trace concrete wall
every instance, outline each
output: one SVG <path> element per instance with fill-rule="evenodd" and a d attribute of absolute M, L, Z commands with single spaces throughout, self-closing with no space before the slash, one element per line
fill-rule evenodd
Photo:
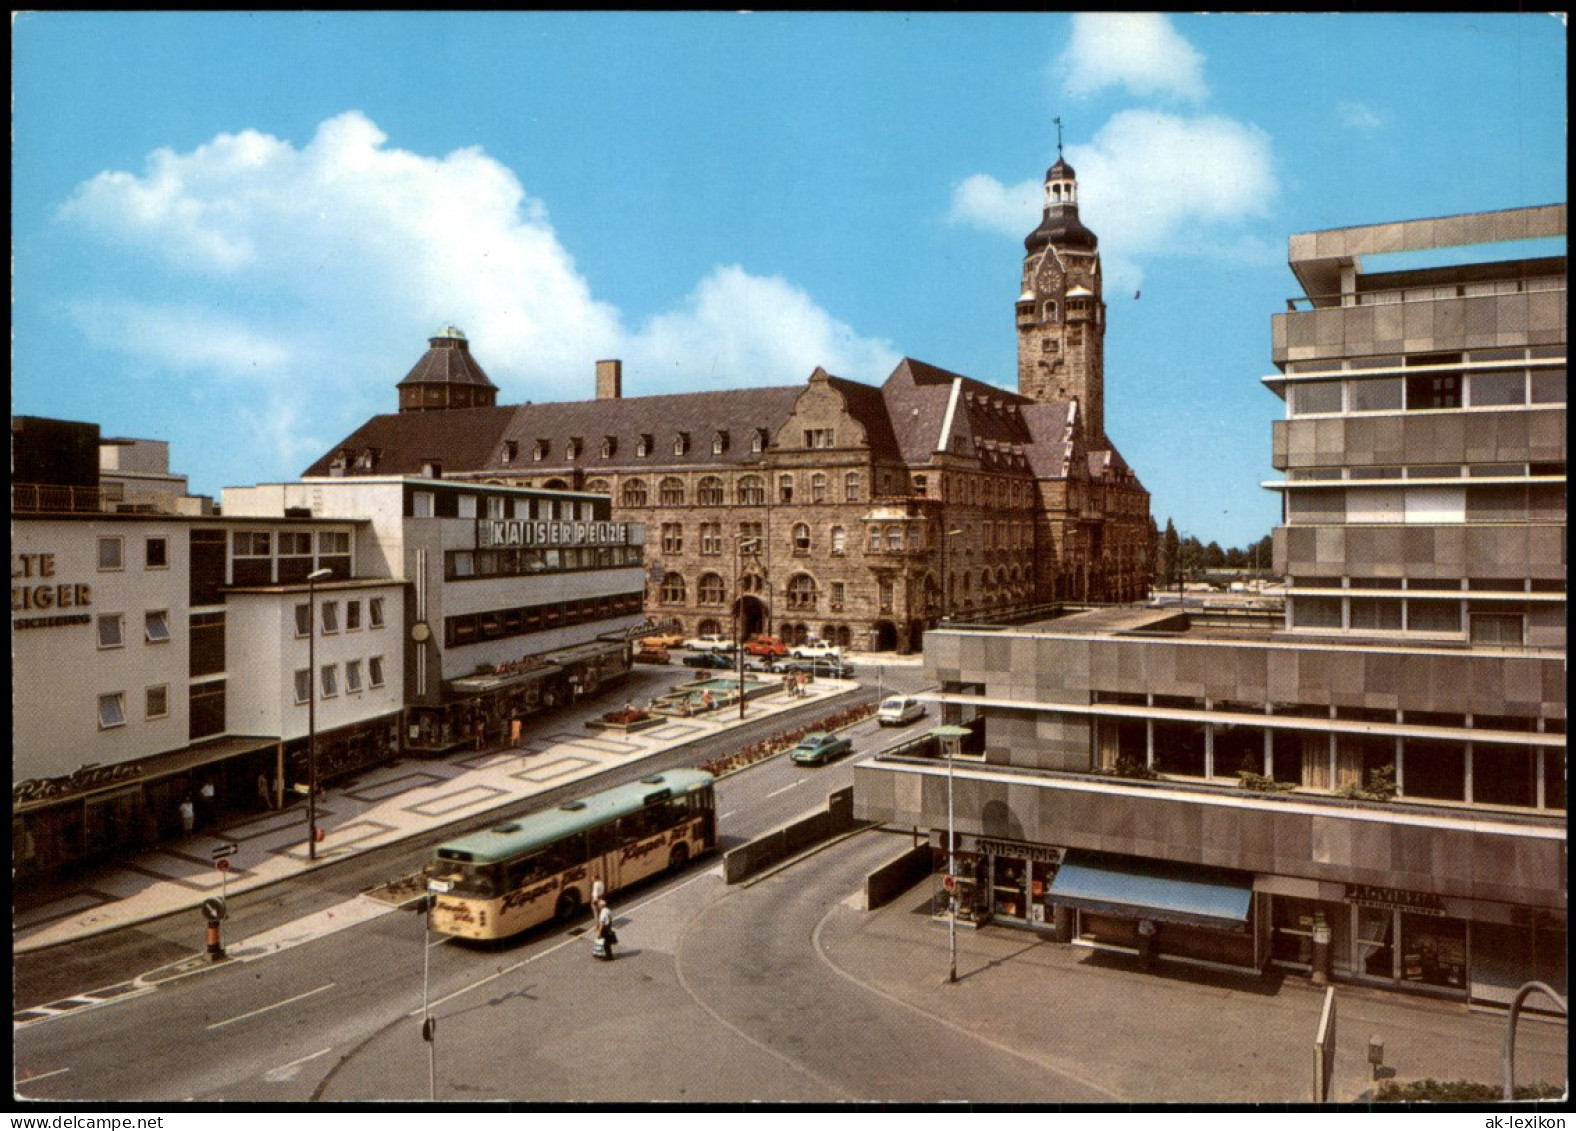
<path fill-rule="evenodd" d="M 851 787 L 828 795 L 826 809 L 800 819 L 724 854 L 724 877 L 727 884 L 738 883 L 812 846 L 852 830 L 862 823 L 853 817 L 853 791 Z"/>

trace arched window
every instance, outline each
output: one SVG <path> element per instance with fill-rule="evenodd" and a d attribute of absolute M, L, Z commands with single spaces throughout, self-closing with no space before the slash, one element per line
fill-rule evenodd
<path fill-rule="evenodd" d="M 726 597 L 724 580 L 718 573 L 706 572 L 699 577 L 697 589 L 699 605 L 722 605 L 725 601 Z"/>
<path fill-rule="evenodd" d="M 723 480 L 715 476 L 708 476 L 701 479 L 697 489 L 697 505 L 723 505 L 725 493 Z"/>
<path fill-rule="evenodd" d="M 704 618 L 697 625 L 697 635 L 722 635 L 723 631 L 721 623 L 717 620 L 713 618 Z"/>
<path fill-rule="evenodd" d="M 827 502 L 827 476 L 822 473 L 816 473 L 812 476 L 811 497 L 813 503 L 820 504 Z"/>
<path fill-rule="evenodd" d="M 683 506 L 685 501 L 685 492 L 683 479 L 669 476 L 661 480 L 659 487 L 659 504 L 665 506 Z"/>
<path fill-rule="evenodd" d="M 798 611 L 815 610 L 817 603 L 817 587 L 814 578 L 807 574 L 800 573 L 792 576 L 788 581 L 786 589 L 786 596 L 788 608 Z"/>
<path fill-rule="evenodd" d="M 737 485 L 737 494 L 738 502 L 742 505 L 764 505 L 766 500 L 764 482 L 759 476 L 749 475 L 741 478 Z"/>
<path fill-rule="evenodd" d="M 835 555 L 843 555 L 846 551 L 846 532 L 842 526 L 832 526 L 830 533 L 831 553 Z"/>
<path fill-rule="evenodd" d="M 686 600 L 686 587 L 683 575 L 677 572 L 670 572 L 665 574 L 661 586 L 660 599 L 663 604 L 683 604 Z"/>
<path fill-rule="evenodd" d="M 587 493 L 604 494 L 610 494 L 610 486 L 608 480 L 599 478 L 590 480 L 585 484 L 584 489 Z"/>
<path fill-rule="evenodd" d="M 804 523 L 796 523 L 792 529 L 793 551 L 797 554 L 809 553 L 811 546 L 810 527 Z"/>
<path fill-rule="evenodd" d="M 645 480 L 636 478 L 628 480 L 623 484 L 621 496 L 623 507 L 644 507 L 648 505 L 648 489 Z"/>
<path fill-rule="evenodd" d="M 765 583 L 764 578 L 761 574 L 754 572 L 743 574 L 740 584 L 742 592 L 748 594 L 760 594 L 765 592 Z"/>

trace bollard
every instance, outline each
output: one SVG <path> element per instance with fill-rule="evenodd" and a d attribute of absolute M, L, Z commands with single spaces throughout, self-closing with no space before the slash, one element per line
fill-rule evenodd
<path fill-rule="evenodd" d="M 1368 1045 L 1368 1060 L 1372 1068 L 1373 1079 L 1377 1081 L 1384 1061 L 1384 1047 L 1382 1039 L 1375 1035 L 1370 1037 Z"/>
<path fill-rule="evenodd" d="M 212 962 L 219 962 L 226 957 L 221 941 L 221 929 L 219 919 L 208 919 L 206 935 L 207 941 L 207 951 Z"/>

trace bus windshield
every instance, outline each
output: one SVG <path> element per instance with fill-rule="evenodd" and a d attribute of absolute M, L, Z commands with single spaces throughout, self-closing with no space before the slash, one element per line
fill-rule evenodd
<path fill-rule="evenodd" d="M 500 893 L 497 865 L 465 863 L 447 860 L 436 860 L 428 867 L 429 878 L 453 881 L 455 894 L 491 899 Z"/>

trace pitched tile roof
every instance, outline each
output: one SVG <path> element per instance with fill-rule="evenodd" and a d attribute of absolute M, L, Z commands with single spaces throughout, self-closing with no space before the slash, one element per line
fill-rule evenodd
<path fill-rule="evenodd" d="M 307 468 L 303 476 L 325 476 L 333 473 L 334 465 L 342 456 L 350 462 L 346 473 L 401 475 L 421 474 L 425 461 L 437 460 L 445 470 L 464 471 L 483 467 L 514 411 L 512 407 L 470 407 L 427 412 L 385 414 L 373 417 Z M 373 452 L 371 466 L 360 466 L 357 462 Z"/>

